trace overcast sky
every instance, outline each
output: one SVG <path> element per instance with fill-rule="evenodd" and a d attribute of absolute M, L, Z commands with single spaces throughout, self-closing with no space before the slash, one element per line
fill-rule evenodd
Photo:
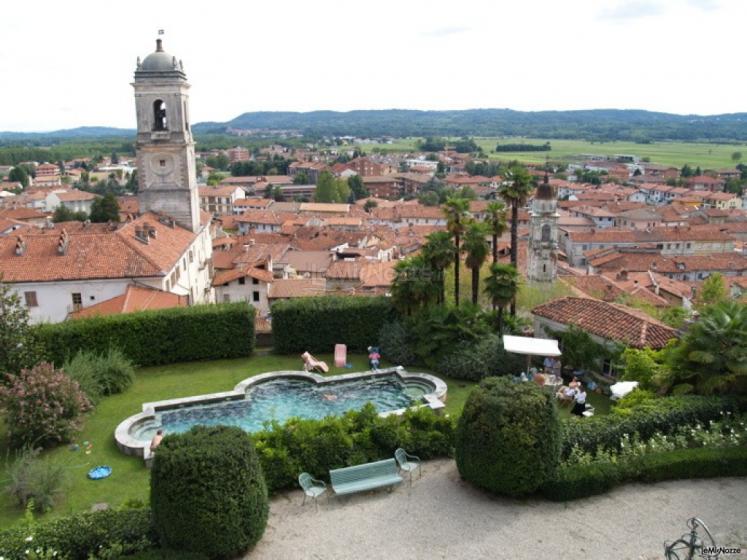
<path fill-rule="evenodd" d="M 747 12 L 746 0 L 376 0 L 372 2 L 311 0 L 190 2 L 169 0 L 119 2 L 26 0 L 3 2 L 0 38 L 0 130 L 47 130 L 92 125 L 135 128 L 131 82 L 137 56 L 144 57 L 153 50 L 158 28 L 164 28 L 164 50 L 182 59 L 190 83 L 193 121 L 225 121 L 247 111 L 404 108 L 423 109 L 508 108 L 523 110 L 602 108 L 637 108 L 678 113 L 710 114 L 747 111 L 743 29 Z"/>

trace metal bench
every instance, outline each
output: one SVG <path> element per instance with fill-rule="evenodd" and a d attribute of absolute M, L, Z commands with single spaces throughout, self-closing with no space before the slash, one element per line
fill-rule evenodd
<path fill-rule="evenodd" d="M 330 470 L 330 478 L 332 487 L 337 495 L 341 495 L 370 490 L 383 487 L 388 487 L 402 482 L 395 459 L 387 459 L 381 461 L 337 469 Z"/>

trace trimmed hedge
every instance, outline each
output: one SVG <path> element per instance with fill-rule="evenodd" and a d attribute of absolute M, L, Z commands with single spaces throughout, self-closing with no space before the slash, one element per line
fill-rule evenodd
<path fill-rule="evenodd" d="M 108 510 L 92 513 L 77 514 L 48 521 L 33 528 L 33 541 L 25 541 L 30 535 L 30 530 L 17 528 L 0 532 L 0 556 L 9 560 L 27 559 L 25 550 L 40 548 L 57 551 L 59 557 L 71 560 L 85 560 L 103 550 L 116 548 L 124 554 L 130 554 L 153 548 L 157 542 L 155 533 L 152 526 L 150 509 L 131 509 L 127 510 Z"/>
<path fill-rule="evenodd" d="M 277 353 L 290 354 L 305 351 L 323 353 L 331 353 L 337 343 L 346 344 L 349 352 L 363 352 L 371 345 L 377 345 L 382 327 L 396 316 L 390 300 L 384 297 L 354 297 L 320 296 L 279 301 L 271 307 L 274 348 Z"/>
<path fill-rule="evenodd" d="M 512 496 L 520 496 L 533 493 L 547 480 L 555 476 L 560 451 L 560 427 L 554 397 L 532 383 L 516 383 L 508 379 L 491 377 L 485 379 L 469 395 L 460 418 L 456 435 L 456 463 L 462 478 L 491 492 Z"/>
<path fill-rule="evenodd" d="M 159 447 L 154 459 L 151 475 L 151 500 L 154 523 L 161 543 L 166 547 L 204 554 L 214 559 L 235 557 L 257 543 L 263 534 L 266 527 L 269 507 L 265 482 L 252 440 L 244 431 L 237 427 L 221 426 L 198 426 L 183 434 L 167 436 Z"/>
<path fill-rule="evenodd" d="M 583 451 L 594 453 L 599 445 L 609 449 L 618 449 L 623 435 L 637 433 L 644 442 L 649 439 L 657 432 L 668 434 L 682 426 L 690 426 L 698 423 L 705 424 L 719 419 L 721 411 L 732 411 L 747 410 L 747 400 L 733 397 L 676 396 L 652 399 L 630 409 L 614 410 L 611 414 L 589 418 L 571 418 L 562 422 L 562 458 L 566 460 L 575 444 Z"/>
<path fill-rule="evenodd" d="M 367 404 L 359 411 L 351 411 L 341 416 L 332 416 L 319 420 L 294 418 L 283 424 L 274 423 L 266 430 L 254 434 L 253 437 L 268 487 L 270 492 L 297 487 L 297 476 L 304 471 L 317 478 L 328 479 L 329 470 L 393 457 L 395 449 L 401 447 L 423 459 L 451 456 L 453 451 L 454 423 L 449 417 L 438 415 L 428 408 L 409 409 L 402 415 L 379 416 L 373 404 Z"/>
<path fill-rule="evenodd" d="M 254 309 L 248 302 L 196 306 L 130 313 L 67 321 L 55 324 L 42 324 L 35 329 L 44 348 L 47 359 L 60 366 L 79 351 L 83 350 L 99 354 L 106 354 L 112 347 L 121 350 L 124 355 L 139 366 L 145 366 L 188 361 L 243 357 L 251 354 L 254 347 Z"/>
<path fill-rule="evenodd" d="M 741 476 L 747 476 L 747 447 L 733 447 L 731 448 L 705 448 L 685 449 L 649 454 L 638 457 L 634 463 L 594 463 L 587 465 L 574 465 L 560 468 L 556 477 L 543 486 L 542 493 L 546 498 L 556 501 L 564 501 L 582 498 L 607 492 L 616 485 L 630 481 L 656 482 L 668 480 Z"/>

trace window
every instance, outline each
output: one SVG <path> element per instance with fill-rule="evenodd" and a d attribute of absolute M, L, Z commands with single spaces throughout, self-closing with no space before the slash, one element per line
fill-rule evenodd
<path fill-rule="evenodd" d="M 170 282 L 167 278 L 165 285 L 165 291 L 170 291 Z"/>
<path fill-rule="evenodd" d="M 230 302 L 230 294 L 225 294 L 224 293 L 223 298 L 224 303 L 226 303 Z"/>
<path fill-rule="evenodd" d="M 24 296 L 27 307 L 34 307 L 38 306 L 37 295 L 36 291 L 28 291 L 24 292 Z"/>
<path fill-rule="evenodd" d="M 186 271 L 187 266 L 186 259 L 187 258 L 183 258 L 182 263 L 182 268 Z"/>
<path fill-rule="evenodd" d="M 193 252 L 191 249 L 188 254 L 189 258 L 189 262 L 192 263 L 193 261 Z"/>
<path fill-rule="evenodd" d="M 254 302 L 259 302 L 260 300 L 260 293 L 257 291 L 253 291 L 252 297 Z"/>
<path fill-rule="evenodd" d="M 166 103 L 160 99 L 154 100 L 153 109 L 154 120 L 153 131 L 164 131 L 168 130 L 167 122 L 166 109 Z M 161 160 L 161 165 L 165 165 L 165 161 Z"/>
<path fill-rule="evenodd" d="M 549 224 L 545 224 L 542 226 L 541 233 L 541 241 L 544 242 L 549 242 L 551 239 L 551 228 Z"/>
<path fill-rule="evenodd" d="M 252 282 L 254 285 L 258 285 L 259 284 L 259 280 L 257 278 L 253 278 L 252 281 Z"/>
<path fill-rule="evenodd" d="M 245 277 L 240 277 L 238 280 L 238 284 L 240 285 L 244 285 L 245 283 Z"/>
<path fill-rule="evenodd" d="M 73 305 L 81 305 L 82 303 L 82 297 L 81 293 L 72 293 L 72 301 Z"/>

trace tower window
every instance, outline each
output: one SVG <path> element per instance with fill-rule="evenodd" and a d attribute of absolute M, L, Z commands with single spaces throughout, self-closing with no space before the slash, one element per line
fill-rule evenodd
<path fill-rule="evenodd" d="M 549 242 L 551 239 L 551 228 L 549 224 L 545 224 L 542 226 L 541 233 L 541 241 L 544 242 Z"/>
<path fill-rule="evenodd" d="M 160 167 L 165 167 L 165 161 L 166 160 L 163 159 L 159 160 Z"/>
<path fill-rule="evenodd" d="M 158 99 L 153 103 L 154 119 L 154 131 L 163 131 L 168 130 L 166 108 L 166 103 L 162 100 Z"/>

